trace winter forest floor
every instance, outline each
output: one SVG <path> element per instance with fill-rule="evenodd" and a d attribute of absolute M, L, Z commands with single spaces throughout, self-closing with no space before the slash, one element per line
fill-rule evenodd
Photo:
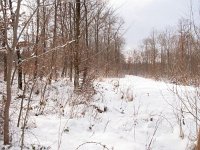
<path fill-rule="evenodd" d="M 31 108 L 28 119 L 24 140 L 25 149 L 31 149 L 35 150 L 39 149 L 60 150 L 133 150 L 178 150 L 191 149 L 191 145 L 196 141 L 196 131 L 195 121 L 191 114 L 183 112 L 184 108 L 179 100 L 176 92 L 186 95 L 183 93 L 192 93 L 195 89 L 191 87 L 176 86 L 172 84 L 134 76 L 126 76 L 123 78 L 118 78 L 100 79 L 94 82 L 95 90 L 95 94 L 90 101 L 83 103 L 80 102 L 80 97 L 74 94 L 70 82 L 66 79 L 59 80 L 47 86 L 45 96 L 41 97 L 35 90 L 31 98 Z M 16 127 L 17 120 L 21 101 L 16 95 L 13 95 L 13 100 L 11 114 L 12 121 L 11 123 L 12 141 L 13 145 L 10 149 L 15 150 L 20 149 L 19 145 L 21 140 L 21 129 Z M 41 98 L 45 99 L 45 107 L 37 106 Z M 44 86 L 41 82 L 38 86 L 38 90 L 43 89 Z M 28 99 L 25 98 L 24 111 L 25 113 Z M 1 81 L 1 92 L 6 89 Z M 15 91 L 12 93 L 20 93 L 20 91 Z"/>

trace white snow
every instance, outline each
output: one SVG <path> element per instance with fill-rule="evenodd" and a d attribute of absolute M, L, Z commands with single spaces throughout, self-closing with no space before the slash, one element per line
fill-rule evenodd
<path fill-rule="evenodd" d="M 66 80 L 59 80 L 58 82 L 52 83 L 52 87 L 48 87 L 45 97 L 48 100 L 44 115 L 35 116 L 33 112 L 29 119 L 29 128 L 26 132 L 25 139 L 25 145 L 29 146 L 31 145 L 37 148 L 37 145 L 44 146 L 48 149 L 55 150 L 75 150 L 76 148 L 80 150 L 101 150 L 105 149 L 114 150 L 179 150 L 190 149 L 188 148 L 195 139 L 195 126 L 194 119 L 188 114 L 180 114 L 177 104 L 178 102 L 176 95 L 171 90 L 176 86 L 174 85 L 134 76 L 127 76 L 123 78 L 107 79 L 103 79 L 94 83 L 97 94 L 94 96 L 92 101 L 86 105 L 82 104 L 72 107 L 68 102 L 75 99 L 76 96 L 72 94 L 69 84 Z M 179 123 L 177 116 L 184 115 L 184 120 L 185 124 L 183 127 L 184 139 L 181 139 L 179 135 L 180 130 Z M 127 89 L 129 95 L 131 94 L 133 98 L 133 102 L 127 99 Z M 97 107 L 102 110 L 106 108 L 105 112 L 99 113 L 95 107 Z M 40 99 L 35 94 L 32 101 Z M 62 105 L 62 111 L 56 107 Z M 21 148 L 14 147 L 13 149 L 17 150 Z M 189 86 L 185 88 L 192 90 Z M 119 86 L 115 85 L 119 82 Z M 15 141 L 19 141 L 19 139 L 15 139 Z"/>

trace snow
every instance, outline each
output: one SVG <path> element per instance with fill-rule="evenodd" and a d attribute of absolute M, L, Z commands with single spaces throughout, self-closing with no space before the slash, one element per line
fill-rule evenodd
<path fill-rule="evenodd" d="M 80 104 L 72 107 L 69 101 L 77 99 L 77 96 L 74 94 L 70 84 L 67 80 L 61 80 L 52 83 L 52 86 L 48 86 L 45 98 L 48 99 L 46 107 L 43 115 L 34 116 L 34 113 L 31 113 L 28 124 L 29 127 L 26 132 L 25 137 L 25 145 L 37 148 L 44 146 L 46 149 L 73 150 L 77 149 L 82 150 L 101 150 L 105 149 L 114 150 L 177 150 L 190 149 L 188 148 L 192 143 L 192 137 L 195 137 L 195 128 L 194 119 L 188 114 L 183 114 L 184 116 L 185 125 L 183 125 L 184 139 L 181 139 L 179 135 L 180 131 L 179 122 L 177 119 L 177 115 L 181 115 L 179 111 L 173 108 L 177 102 L 177 96 L 171 91 L 175 86 L 175 85 L 134 76 L 127 76 L 123 78 L 107 78 L 95 81 L 94 85 L 97 92 L 94 96 L 91 102 L 86 105 Z M 34 94 L 32 105 L 34 106 L 34 100 L 37 101 L 40 97 Z M 191 90 L 194 88 L 179 86 L 179 89 L 187 89 Z M 127 98 L 127 94 L 133 96 L 133 101 L 131 101 Z M 97 108 L 103 110 L 106 108 L 105 112 L 98 112 Z M 15 146 L 11 149 L 16 150 L 20 149 L 19 147 Z M 120 86 L 115 86 L 117 82 Z M 63 106 L 62 109 L 56 107 Z M 16 138 L 15 142 L 20 140 Z M 43 87 L 42 83 L 40 86 Z"/>

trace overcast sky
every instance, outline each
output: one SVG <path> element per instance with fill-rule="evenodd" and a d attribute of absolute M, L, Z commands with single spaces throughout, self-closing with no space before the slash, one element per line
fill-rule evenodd
<path fill-rule="evenodd" d="M 143 38 L 147 37 L 153 29 L 160 30 L 164 29 L 168 26 L 176 26 L 178 22 L 179 19 L 183 17 L 188 18 L 190 13 L 190 2 L 191 0 L 110 0 L 111 3 L 114 8 L 118 8 L 117 12 L 125 21 L 125 29 L 127 29 L 127 31 L 124 36 L 126 41 L 126 45 L 125 48 L 127 50 L 135 48 Z M 193 5 L 193 7 L 197 7 L 197 2 L 195 5 L 195 0 L 193 0 Z"/>

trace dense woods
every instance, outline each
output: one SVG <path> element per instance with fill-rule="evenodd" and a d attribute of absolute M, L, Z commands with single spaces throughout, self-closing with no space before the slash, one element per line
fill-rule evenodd
<path fill-rule="evenodd" d="M 34 84 L 37 80 L 48 79 L 48 84 L 60 77 L 68 77 L 74 84 L 75 92 L 87 87 L 90 87 L 93 80 L 98 76 L 117 76 L 120 74 L 121 66 L 124 62 L 121 52 L 124 42 L 121 34 L 123 29 L 123 20 L 116 15 L 114 10 L 109 6 L 107 1 L 101 0 L 76 0 L 72 1 L 60 0 L 39 0 L 33 1 L 11 0 L 1 0 L 0 11 L 0 34 L 1 50 L 0 48 L 1 73 L 4 73 L 4 80 L 6 83 L 6 87 L 4 113 L 3 117 L 4 119 L 4 144 L 9 144 L 10 140 L 9 133 L 9 111 L 12 100 L 12 85 L 15 79 L 17 79 L 18 89 L 26 91 L 26 85 L 29 81 Z"/>
<path fill-rule="evenodd" d="M 121 33 L 123 23 L 122 19 L 116 16 L 114 10 L 110 7 L 106 1 L 77 1 L 70 2 L 59 0 L 55 1 L 47 0 L 38 0 L 35 2 L 30 1 L 30 3 L 22 5 L 21 11 L 19 11 L 19 16 L 16 16 L 15 5 L 20 5 L 21 0 L 18 3 L 10 1 L 2 1 L 1 18 L 1 33 L 2 51 L 5 46 L 9 46 L 13 37 L 12 29 L 17 27 L 17 36 L 16 43 L 14 46 L 16 50 L 13 53 L 13 58 L 19 61 L 15 61 L 15 68 L 23 70 L 24 75 L 33 75 L 35 78 L 40 77 L 40 78 L 48 76 L 49 80 L 54 79 L 58 76 L 66 76 L 78 78 L 82 78 L 84 82 L 92 72 L 91 70 L 97 69 L 100 74 L 102 74 L 106 71 L 106 75 L 116 75 L 120 68 L 118 65 L 124 60 L 120 52 L 124 43 Z M 1 63 L 5 58 L 2 52 L 1 59 Z M 18 21 L 19 26 L 15 27 L 14 22 Z M 3 31 L 7 28 L 10 30 Z M 6 41 L 2 40 L 6 38 Z"/>

